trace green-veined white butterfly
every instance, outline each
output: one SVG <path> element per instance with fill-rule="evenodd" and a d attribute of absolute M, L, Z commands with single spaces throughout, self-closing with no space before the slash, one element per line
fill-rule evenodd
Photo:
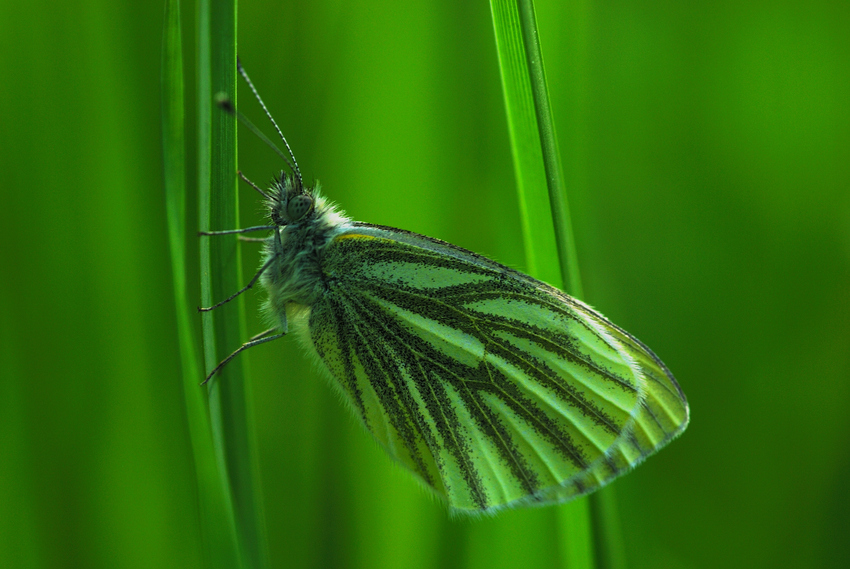
<path fill-rule="evenodd" d="M 645 345 L 583 303 L 542 282 L 462 248 L 404 230 L 352 221 L 320 195 L 318 185 L 306 186 L 290 150 L 292 173 L 282 173 L 267 193 L 251 183 L 266 199 L 271 224 L 263 227 L 210 233 L 219 234 L 268 229 L 263 266 L 244 292 L 258 277 L 269 293 L 266 308 L 279 326 L 253 338 L 216 368 L 209 377 L 241 350 L 295 331 L 323 365 L 356 415 L 388 453 L 447 501 L 453 512 L 492 512 L 507 506 L 559 503 L 596 490 L 666 444 L 686 428 L 689 412 L 686 398 L 668 369 Z M 265 111 L 265 106 L 240 65 L 239 69 Z"/>

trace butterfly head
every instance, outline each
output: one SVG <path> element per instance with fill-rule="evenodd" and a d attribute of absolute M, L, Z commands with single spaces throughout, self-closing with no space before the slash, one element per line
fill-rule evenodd
<path fill-rule="evenodd" d="M 271 220 L 275 225 L 282 226 L 299 223 L 309 220 L 315 209 L 315 200 L 313 194 L 313 188 L 304 185 L 299 176 L 283 172 L 273 185 L 269 206 Z"/>

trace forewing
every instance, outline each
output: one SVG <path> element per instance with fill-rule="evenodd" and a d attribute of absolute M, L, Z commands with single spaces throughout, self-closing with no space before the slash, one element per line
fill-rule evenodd
<path fill-rule="evenodd" d="M 446 243 L 399 230 L 357 223 L 335 237 L 321 256 L 326 291 L 312 307 L 309 332 L 316 351 L 368 429 L 389 452 L 459 511 L 488 511 L 528 501 L 542 504 L 563 501 L 596 489 L 651 454 L 684 429 L 688 418 L 687 402 L 669 371 L 647 347 L 582 303 L 549 286 L 492 261 Z"/>

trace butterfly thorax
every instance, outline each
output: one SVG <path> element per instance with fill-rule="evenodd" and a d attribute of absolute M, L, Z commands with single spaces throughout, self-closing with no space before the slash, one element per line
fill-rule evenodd
<path fill-rule="evenodd" d="M 321 295 L 325 287 L 321 267 L 322 253 L 331 241 L 351 221 L 318 193 L 318 185 L 294 195 L 300 208 L 310 198 L 308 211 L 296 221 L 286 217 L 286 206 L 293 203 L 293 195 L 286 196 L 286 190 L 293 186 L 282 183 L 272 190 L 280 188 L 281 194 L 273 194 L 270 206 L 270 217 L 278 227 L 273 235 L 266 240 L 263 263 L 269 265 L 262 275 L 262 283 L 269 293 L 266 309 L 267 313 L 281 319 L 280 325 L 286 330 L 285 315 L 291 305 L 311 306 Z"/>

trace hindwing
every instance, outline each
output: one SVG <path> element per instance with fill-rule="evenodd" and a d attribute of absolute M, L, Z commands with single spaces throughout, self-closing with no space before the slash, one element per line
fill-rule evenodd
<path fill-rule="evenodd" d="M 596 489 L 644 459 L 682 431 L 688 422 L 688 403 L 671 373 L 646 346 L 581 302 L 548 285 L 485 258 L 441 241 L 392 228 L 356 223 L 339 232 L 320 254 L 324 292 L 311 307 L 308 330 L 314 349 L 365 426 L 396 460 L 415 473 L 456 511 L 489 511 L 526 502 L 545 504 L 568 500 Z"/>

